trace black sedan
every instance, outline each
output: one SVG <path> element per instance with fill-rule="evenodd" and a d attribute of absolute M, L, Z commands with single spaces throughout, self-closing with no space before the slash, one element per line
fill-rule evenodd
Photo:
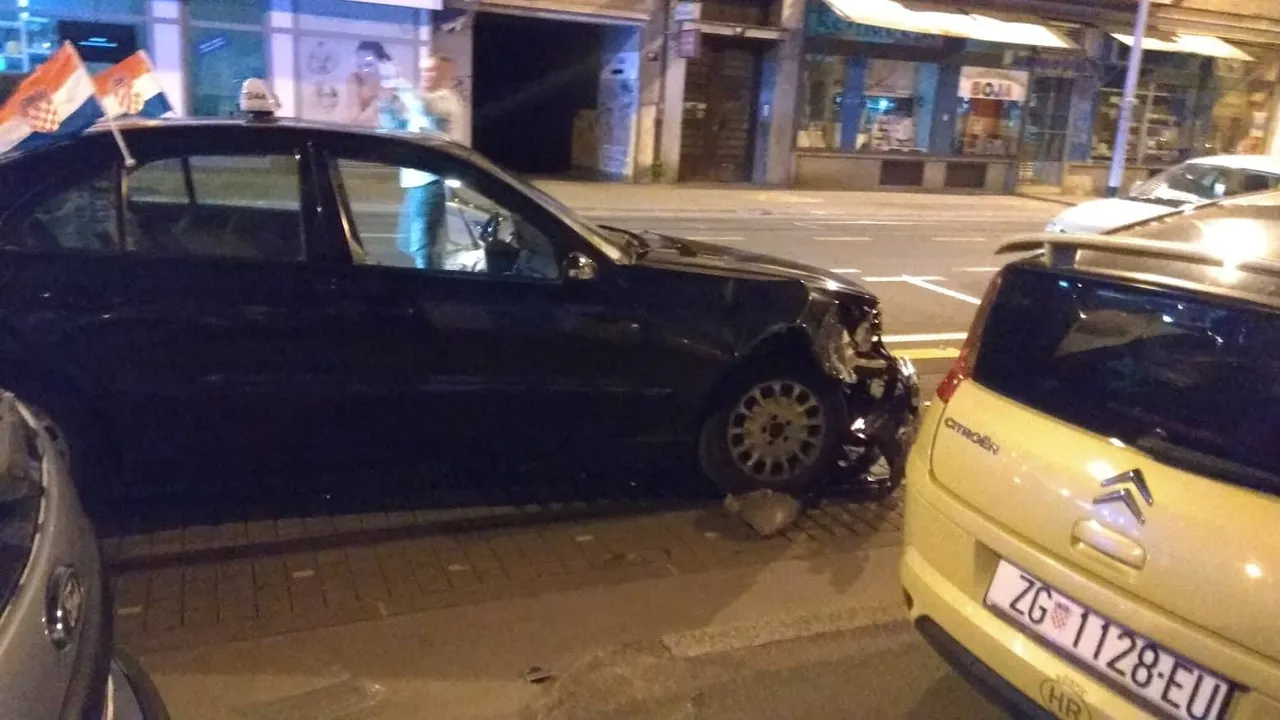
<path fill-rule="evenodd" d="M 44 150 L 0 158 L 0 382 L 41 406 L 104 488 L 146 484 L 130 467 L 211 468 L 228 478 L 244 471 L 387 461 L 417 463 L 501 457 L 562 462 L 685 457 L 728 491 L 769 488 L 800 492 L 835 481 L 892 487 L 919 405 L 914 372 L 882 345 L 877 299 L 847 278 L 782 260 L 676 238 L 591 225 L 542 192 L 443 138 L 257 118 L 133 122 L 119 126 L 137 165 L 127 167 L 111 134 L 99 129 Z M 444 211 L 426 215 L 412 197 L 425 183 L 448 198 Z M 414 248 L 413 237 L 431 238 L 430 262 Z M 187 472 L 153 475 L 172 487 Z"/>

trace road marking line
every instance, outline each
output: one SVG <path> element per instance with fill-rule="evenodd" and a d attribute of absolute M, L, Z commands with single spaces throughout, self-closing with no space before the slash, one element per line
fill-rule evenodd
<path fill-rule="evenodd" d="M 919 277 L 903 276 L 904 281 L 916 286 L 926 289 L 960 300 L 976 305 L 982 303 L 979 298 L 940 286 L 928 281 L 931 279 L 945 279 L 943 278 L 923 278 Z"/>
<path fill-rule="evenodd" d="M 793 224 L 796 226 L 808 229 L 818 229 L 817 226 L 809 223 L 801 222 L 794 222 Z"/>
<path fill-rule="evenodd" d="M 876 220 L 824 220 L 813 222 L 817 225 L 908 225 L 917 224 L 917 221 Z"/>
<path fill-rule="evenodd" d="M 985 242 L 987 238 L 979 237 L 935 237 L 931 240 L 941 242 Z"/>
<path fill-rule="evenodd" d="M 990 267 L 978 267 L 960 268 L 961 271 L 970 272 L 992 272 L 1000 270 L 1001 268 L 997 266 L 992 266 Z"/>
<path fill-rule="evenodd" d="M 699 241 L 742 241 L 746 239 L 741 236 L 688 236 L 684 239 Z"/>
<path fill-rule="evenodd" d="M 927 333 L 913 334 L 883 335 L 882 340 L 886 343 L 901 343 L 924 342 L 963 340 L 968 336 L 968 332 L 946 332 L 944 333 Z"/>
<path fill-rule="evenodd" d="M 834 268 L 829 271 L 837 273 L 845 273 L 854 274 L 862 272 L 857 269 L 851 268 Z"/>
<path fill-rule="evenodd" d="M 867 237 L 835 236 L 816 236 L 812 239 L 819 241 L 869 241 L 873 238 Z"/>
<path fill-rule="evenodd" d="M 957 348 L 909 348 L 892 351 L 896 357 L 914 360 L 951 359 L 959 357 L 961 351 Z"/>
<path fill-rule="evenodd" d="M 860 278 L 862 281 L 871 282 L 911 282 L 907 275 L 896 275 L 894 276 L 873 276 Z M 946 278 L 939 276 L 912 276 L 917 280 L 927 281 L 928 280 L 942 280 Z"/>

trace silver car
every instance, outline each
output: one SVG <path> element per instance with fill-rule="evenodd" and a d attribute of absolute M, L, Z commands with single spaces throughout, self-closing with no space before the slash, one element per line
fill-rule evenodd
<path fill-rule="evenodd" d="M 151 681 L 133 660 L 113 651 L 110 597 L 93 528 L 83 511 L 71 478 L 67 451 L 55 429 L 40 412 L 7 390 L 0 389 L 0 599 L 0 718 L 86 718 L 158 720 L 169 717 Z"/>

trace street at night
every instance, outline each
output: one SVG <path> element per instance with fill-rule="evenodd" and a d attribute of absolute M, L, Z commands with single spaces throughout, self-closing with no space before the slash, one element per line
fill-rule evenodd
<path fill-rule="evenodd" d="M 0 0 L 0 720 L 1146 720 L 1280 719 L 1280 217 L 1280 0 Z"/>
<path fill-rule="evenodd" d="M 719 500 L 676 476 L 651 487 L 640 477 L 627 497 L 579 496 L 550 476 L 542 489 L 496 500 L 458 487 L 492 485 L 494 478 L 453 479 L 443 499 L 432 496 L 430 478 L 387 502 L 347 495 L 250 498 L 260 508 L 243 512 L 193 507 L 135 508 L 136 524 L 109 532 L 105 547 L 116 574 L 116 624 L 122 641 L 139 652 L 170 705 L 183 717 L 417 717 L 414 707 L 448 707 L 442 716 L 464 718 L 728 718 L 748 715 L 805 718 L 853 717 L 993 718 L 1002 716 L 939 658 L 907 623 L 895 574 L 903 527 L 899 495 L 883 501 L 833 498 L 808 511 L 787 534 L 765 541 L 721 508 Z M 1038 199 L 720 189 L 625 188 L 549 181 L 542 186 L 598 223 L 668 233 L 785 257 L 848 274 L 882 298 L 887 342 L 917 365 L 926 399 L 956 356 L 982 290 L 1001 260 L 991 253 L 1010 234 L 1038 231 L 1061 206 Z"/>

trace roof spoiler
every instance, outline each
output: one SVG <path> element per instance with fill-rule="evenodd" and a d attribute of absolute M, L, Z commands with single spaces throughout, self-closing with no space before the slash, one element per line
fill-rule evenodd
<path fill-rule="evenodd" d="M 997 255 L 1014 253 L 1042 251 L 1048 265 L 1057 268 L 1075 267 L 1080 251 L 1086 251 L 1215 266 L 1280 277 L 1280 262 L 1271 259 L 1255 258 L 1234 260 L 1226 258 L 1209 248 L 1189 243 L 1095 235 L 1073 235 L 1043 232 L 1022 236 L 1004 243 L 995 251 Z"/>

